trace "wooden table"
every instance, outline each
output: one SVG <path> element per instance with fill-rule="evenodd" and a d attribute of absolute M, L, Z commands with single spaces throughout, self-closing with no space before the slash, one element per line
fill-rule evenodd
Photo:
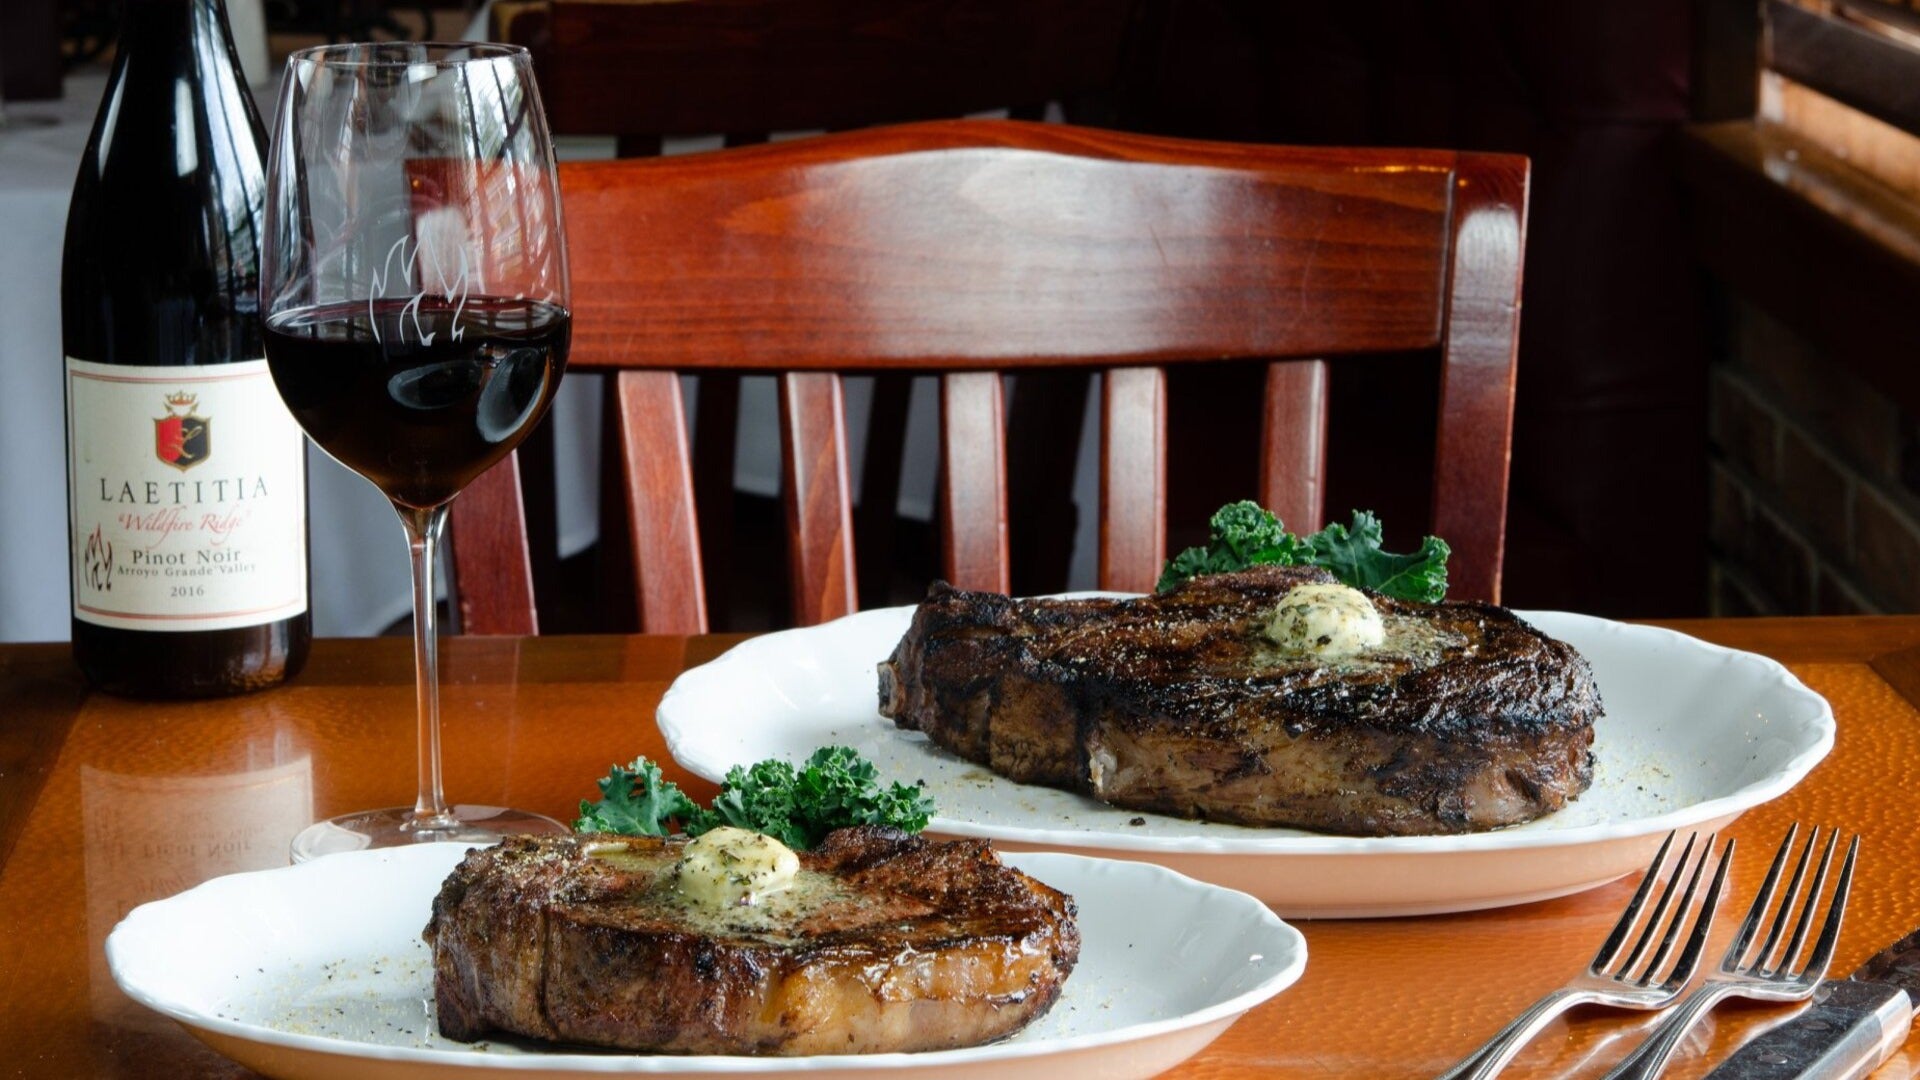
<path fill-rule="evenodd" d="M 105 934 L 128 908 L 222 872 L 281 864 L 291 834 L 315 816 L 407 801 L 413 780 L 411 658 L 406 639 L 322 641 L 296 686 L 216 703 L 142 704 L 86 693 L 61 646 L 0 646 L 0 1047 L 0 1071 L 33 1076 L 242 1076 L 176 1026 L 126 999 L 110 980 L 101 950 Z M 1398 920 L 1304 922 L 1311 962 L 1299 984 L 1247 1017 L 1175 1076 L 1276 1076 L 1385 1079 L 1431 1077 L 1585 962 L 1631 891 L 1624 881 L 1577 896 L 1500 911 Z M 1777 656 L 1832 703 L 1839 720 L 1835 752 L 1792 793 L 1743 817 L 1732 830 L 1742 846 L 1730 910 L 1743 908 L 1789 820 L 1856 827 L 1864 836 L 1859 878 L 1835 968 L 1845 972 L 1920 921 L 1920 617 L 1719 621 L 1674 624 L 1708 639 Z M 515 805 L 566 818 L 611 761 L 665 754 L 651 713 L 672 677 L 731 644 L 729 638 L 448 639 L 444 651 L 448 791 L 461 801 Z M 1598 1076 L 1651 1020 L 1592 1010 L 1554 1024 L 1507 1074 L 1515 1077 Z M 1718 1010 L 1669 1075 L 1695 1077 L 1758 1026 L 1788 1015 L 1780 1007 L 1730 1005 Z M 1875 1077 L 1920 1074 L 1920 1038 Z M 677 776 L 699 798 L 712 786 Z M 1712 949 L 1732 932 L 1726 918 Z"/>

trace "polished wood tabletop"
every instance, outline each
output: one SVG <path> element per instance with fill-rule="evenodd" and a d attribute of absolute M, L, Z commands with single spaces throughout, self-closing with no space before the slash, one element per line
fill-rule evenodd
<path fill-rule="evenodd" d="M 291 686 L 213 703 L 142 704 L 87 692 L 62 645 L 0 645 L 0 1048 L 0 1074 L 54 1077 L 248 1075 L 118 991 L 108 974 L 101 943 L 127 909 L 219 874 L 284 864 L 291 834 L 317 816 L 409 801 L 414 777 L 410 643 L 402 638 L 317 642 L 308 670 Z M 1492 912 L 1370 921 L 1303 921 L 1311 961 L 1299 983 L 1244 1018 L 1175 1077 L 1420 1078 L 1434 1075 L 1583 965 L 1632 891 L 1628 881 L 1579 895 Z M 1831 702 L 1839 723 L 1834 753 L 1791 793 L 1742 817 L 1731 831 L 1742 847 L 1728 909 L 1738 913 L 1759 883 L 1765 858 L 1793 819 L 1859 830 L 1863 839 L 1858 881 L 1835 965 L 1843 973 L 1920 922 L 1920 616 L 1880 618 L 1723 620 L 1672 624 L 1703 638 L 1776 656 Z M 453 638 L 444 643 L 447 789 L 456 802 L 521 806 L 568 819 L 612 761 L 666 756 L 652 713 L 672 678 L 738 639 L 639 637 Z M 1637 1015 L 1589 1009 L 1555 1023 L 1508 1070 L 1511 1077 L 1598 1076 L 1654 1021 Z M 1713 1013 L 1668 1074 L 1695 1078 L 1755 1030 L 1790 1015 L 1793 1007 L 1731 1004 Z M 1920 1038 L 1874 1076 L 1906 1078 L 1920 1072 Z M 668 767 L 697 798 L 714 789 Z M 1711 956 L 1737 919 L 1724 917 Z"/>

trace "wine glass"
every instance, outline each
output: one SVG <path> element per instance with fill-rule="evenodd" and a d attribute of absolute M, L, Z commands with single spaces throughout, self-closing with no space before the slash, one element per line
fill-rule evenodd
<path fill-rule="evenodd" d="M 351 814 L 313 825 L 293 841 L 294 861 L 332 852 L 440 840 L 488 844 L 508 832 L 565 832 L 551 819 L 518 810 L 447 805 L 442 792 L 434 596 L 435 547 L 453 497 L 516 446 L 547 410 L 565 365 L 570 323 L 565 245 L 550 141 L 526 50 L 492 43 L 392 43 L 323 46 L 293 53 L 285 69 L 270 152 L 261 303 L 270 371 L 291 413 L 320 448 L 380 488 L 398 511 L 411 550 L 418 721 L 418 797 L 414 806 Z"/>

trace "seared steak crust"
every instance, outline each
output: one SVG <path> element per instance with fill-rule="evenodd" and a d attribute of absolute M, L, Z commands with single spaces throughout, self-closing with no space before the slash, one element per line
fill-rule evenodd
<path fill-rule="evenodd" d="M 684 841 L 609 836 L 517 837 L 469 853 L 442 886 L 423 936 L 433 948 L 439 1026 L 444 1036 L 469 1042 L 495 1031 L 608 1047 L 673 1053 L 788 1055 L 926 1050 L 979 1044 L 1009 1035 L 1051 1007 L 1079 955 L 1072 899 L 1002 864 L 984 841 L 934 843 L 884 827 L 835 831 L 815 852 L 801 852 L 802 878 L 818 890 L 792 921 L 745 915 L 692 916 L 665 877 Z"/>
<path fill-rule="evenodd" d="M 1375 654 L 1335 666 L 1284 657 L 1259 632 L 1276 602 L 1297 583 L 1334 580 L 1316 568 L 1266 567 L 1193 579 L 1170 593 L 1134 599 L 1022 600 L 935 584 L 891 657 L 879 666 L 880 710 L 899 725 L 1011 779 L 1080 791 L 1118 806 L 1186 817 L 1364 835 L 1452 834 L 1521 823 L 1560 808 L 1591 782 L 1592 725 L 1602 708 L 1588 663 L 1570 646 L 1542 634 L 1504 608 L 1482 603 L 1421 604 L 1371 597 L 1405 655 Z"/>

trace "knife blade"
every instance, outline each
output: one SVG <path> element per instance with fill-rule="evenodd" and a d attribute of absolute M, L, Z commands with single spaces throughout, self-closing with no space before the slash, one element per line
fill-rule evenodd
<path fill-rule="evenodd" d="M 1905 1042 L 1920 999 L 1920 928 L 1875 955 L 1844 980 L 1826 980 L 1806 1008 L 1790 1020 L 1769 1029 L 1742 1045 L 1731 1057 L 1708 1074 L 1707 1080 L 1859 1080 L 1892 1056 Z"/>

